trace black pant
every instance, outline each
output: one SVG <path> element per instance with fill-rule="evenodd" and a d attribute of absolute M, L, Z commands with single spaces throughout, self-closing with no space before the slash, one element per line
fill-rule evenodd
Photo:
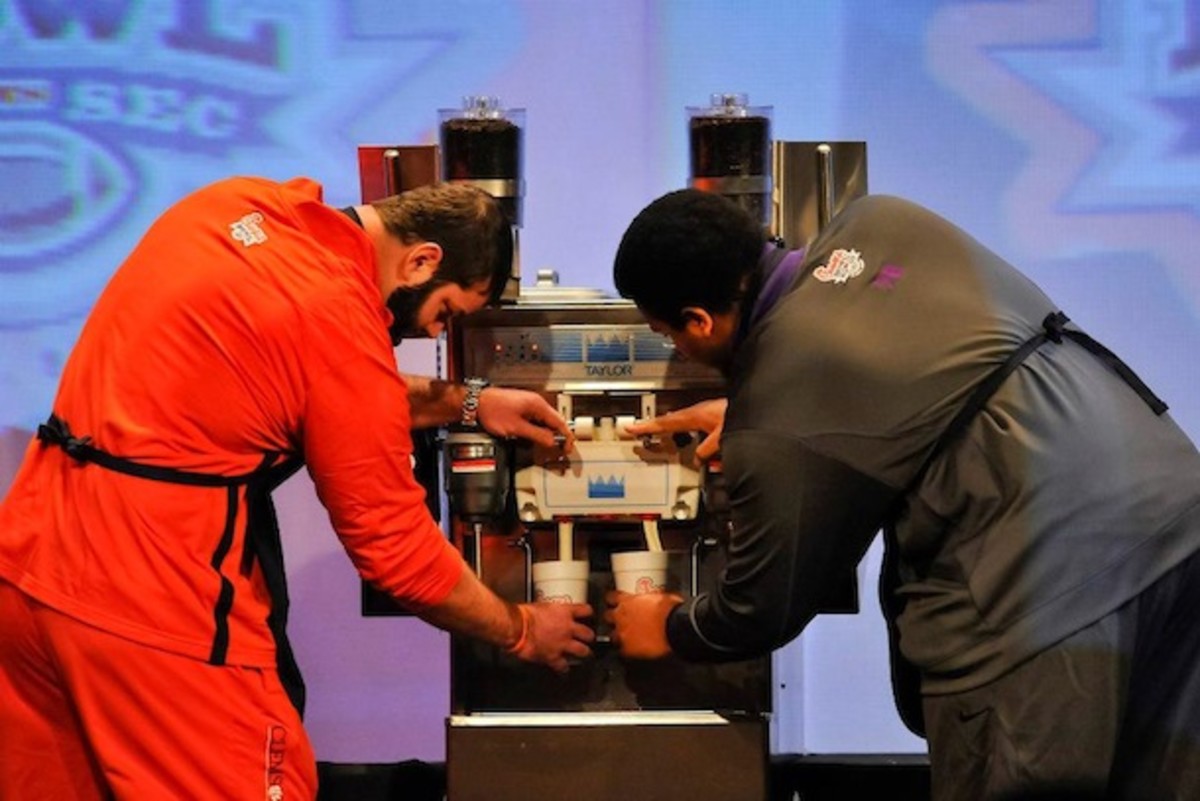
<path fill-rule="evenodd" d="M 1118 799 L 1122 801 L 1192 801 L 1200 798 L 1200 557 L 1197 553 L 1168 573 L 1134 600 L 984 687 L 955 695 L 926 697 L 924 705 L 930 749 L 933 797 L 934 801 L 1017 801 L 1021 799 Z"/>

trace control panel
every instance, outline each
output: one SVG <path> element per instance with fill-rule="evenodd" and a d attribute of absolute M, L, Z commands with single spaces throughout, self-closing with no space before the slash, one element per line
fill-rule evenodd
<path fill-rule="evenodd" d="M 487 375 L 493 383 L 522 388 L 554 389 L 577 388 L 590 384 L 602 384 L 607 388 L 621 387 L 629 389 L 671 386 L 711 385 L 714 381 L 712 368 L 689 361 L 676 351 L 670 339 L 652 331 L 644 323 L 606 326 L 565 324 L 540 327 L 474 328 L 463 332 L 464 358 L 468 374 Z"/>

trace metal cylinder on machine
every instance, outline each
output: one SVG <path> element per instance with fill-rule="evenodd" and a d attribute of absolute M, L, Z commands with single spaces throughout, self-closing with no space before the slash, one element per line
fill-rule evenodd
<path fill-rule="evenodd" d="M 748 105 L 748 95 L 741 93 L 711 94 L 710 107 L 687 107 L 689 122 L 689 187 L 723 195 L 739 205 L 766 226 L 769 220 L 772 187 L 771 172 L 771 126 L 772 106 L 752 107 Z"/>
<path fill-rule="evenodd" d="M 478 431 L 452 431 L 447 434 L 444 448 L 445 456 L 446 490 L 450 514 L 463 521 L 477 523 L 496 520 L 504 513 L 511 488 L 509 461 L 505 444 L 486 433 Z"/>
<path fill-rule="evenodd" d="M 867 149 L 864 141 L 777 141 L 772 142 L 773 202 L 769 234 L 782 240 L 791 248 L 806 248 L 831 219 L 853 200 L 867 194 Z"/>
<path fill-rule="evenodd" d="M 487 192 L 497 199 L 513 227 L 514 251 L 512 274 L 502 296 L 504 300 L 515 301 L 519 291 L 520 281 L 518 239 L 518 229 L 522 224 L 524 186 L 523 177 L 523 140 L 525 109 L 504 109 L 498 98 L 487 96 L 469 96 L 464 98 L 462 109 L 439 109 L 440 124 L 439 137 L 442 161 L 442 179 L 446 182 L 471 184 Z"/>

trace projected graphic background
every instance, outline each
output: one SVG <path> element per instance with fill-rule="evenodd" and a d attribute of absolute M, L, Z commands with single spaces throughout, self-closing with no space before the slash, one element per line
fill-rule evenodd
<path fill-rule="evenodd" d="M 0 0 L 0 487 L 6 486 L 33 429 L 50 408 L 59 371 L 89 308 L 117 264 L 156 215 L 184 193 L 227 174 L 316 177 L 337 206 L 357 202 L 356 145 L 433 142 L 439 108 L 456 107 L 465 94 L 490 94 L 527 111 L 524 275 L 551 266 L 566 284 L 611 288 L 610 259 L 626 223 L 646 202 L 686 182 L 686 106 L 705 105 L 711 92 L 748 91 L 752 104 L 773 106 L 776 138 L 867 140 L 871 191 L 908 196 L 950 217 L 1025 270 L 1077 321 L 1127 359 L 1168 402 L 1183 427 L 1200 436 L 1200 271 L 1193 256 L 1200 237 L 1200 0 L 1044 0 L 1037 2 L 610 0 L 405 0 L 240 0 Z M 303 477 L 284 487 L 281 506 L 294 589 L 297 645 L 311 685 L 309 725 L 321 760 L 444 759 L 440 737 L 448 694 L 444 636 L 412 620 L 358 619 L 357 583 Z M 778 658 L 776 751 L 919 751 L 891 713 L 880 623 L 867 612 L 853 619 L 822 620 Z M 859 571 L 870 588 L 879 556 L 873 551 Z"/>

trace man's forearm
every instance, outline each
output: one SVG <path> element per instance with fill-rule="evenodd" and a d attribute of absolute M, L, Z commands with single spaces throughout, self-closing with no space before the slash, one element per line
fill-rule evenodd
<path fill-rule="evenodd" d="M 440 603 L 421 611 L 418 617 L 433 625 L 452 633 L 484 641 L 508 649 L 520 639 L 524 626 L 520 612 L 515 604 L 507 603 L 482 584 L 468 567 L 464 566 L 461 576 L 449 595 Z"/>
<path fill-rule="evenodd" d="M 458 421 L 462 415 L 462 405 L 466 390 L 465 386 L 440 379 L 404 374 L 404 378 L 408 388 L 408 397 L 413 428 L 427 428 L 445 425 Z"/>

